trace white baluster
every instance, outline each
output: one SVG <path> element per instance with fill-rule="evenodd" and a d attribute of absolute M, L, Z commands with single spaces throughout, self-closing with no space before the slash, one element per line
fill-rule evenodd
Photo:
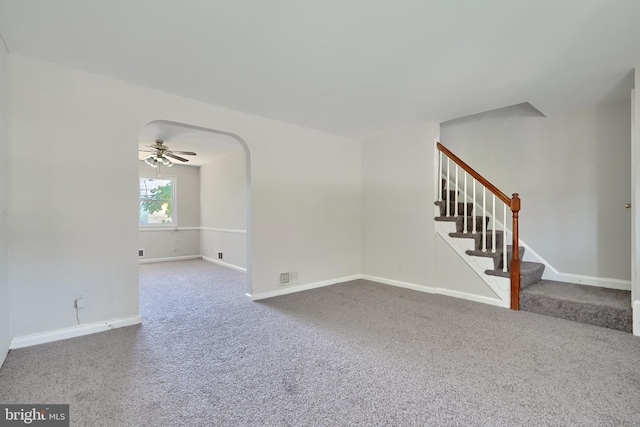
<path fill-rule="evenodd" d="M 492 215 L 493 219 L 492 226 L 492 253 L 496 253 L 496 213 L 495 206 L 496 198 L 495 194 L 493 194 L 492 207 Z"/>
<path fill-rule="evenodd" d="M 507 272 L 507 262 L 511 262 L 507 259 L 507 237 L 506 233 L 507 229 L 507 206 L 508 205 L 504 204 L 503 209 L 503 216 L 504 220 L 503 224 L 503 272 Z"/>
<path fill-rule="evenodd" d="M 464 210 L 463 229 L 463 233 L 467 233 L 467 223 L 468 209 L 467 204 L 468 206 L 467 199 L 467 173 L 465 169 L 464 176 L 464 189 L 463 196 Z"/>
<path fill-rule="evenodd" d="M 442 202 L 442 192 L 443 188 L 442 183 L 442 156 L 443 154 L 440 150 L 439 153 L 438 172 L 437 177 L 438 175 L 438 201 Z"/>
<path fill-rule="evenodd" d="M 472 188 L 473 194 L 473 203 L 472 205 L 475 209 L 476 199 L 476 180 L 477 179 L 473 178 L 472 184 L 473 190 Z M 475 234 L 477 230 L 477 222 L 474 215 L 472 219 L 472 233 Z"/>
<path fill-rule="evenodd" d="M 486 218 L 486 189 L 483 185 L 483 207 L 482 228 L 482 251 L 486 253 Z"/>
<path fill-rule="evenodd" d="M 458 180 L 458 175 L 459 167 L 456 163 L 455 172 L 455 190 L 454 201 L 455 205 L 454 210 L 454 216 L 458 217 L 458 187 L 459 189 Z"/>
<path fill-rule="evenodd" d="M 447 156 L 447 174 L 446 181 L 447 185 L 446 190 L 446 216 L 451 216 L 450 213 L 450 160 Z"/>

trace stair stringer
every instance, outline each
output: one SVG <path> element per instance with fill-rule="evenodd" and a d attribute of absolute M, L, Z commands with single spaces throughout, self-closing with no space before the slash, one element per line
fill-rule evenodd
<path fill-rule="evenodd" d="M 508 308 L 510 307 L 510 279 L 496 276 L 487 275 L 484 271 L 494 268 L 492 259 L 483 257 L 469 256 L 465 251 L 474 249 L 474 243 L 472 239 L 450 237 L 449 233 L 456 232 L 455 224 L 450 222 L 434 221 L 436 234 L 438 234 L 462 259 L 490 288 L 496 295 L 499 301 L 496 305 Z"/>

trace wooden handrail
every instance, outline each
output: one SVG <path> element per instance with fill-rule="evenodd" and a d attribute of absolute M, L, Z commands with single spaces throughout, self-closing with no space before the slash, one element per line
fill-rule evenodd
<path fill-rule="evenodd" d="M 501 191 L 464 162 L 440 143 L 438 141 L 437 148 L 464 170 L 472 176 L 508 206 L 509 206 L 512 212 L 512 257 L 510 261 L 511 298 L 510 305 L 512 310 L 519 310 L 520 272 L 519 243 L 519 233 L 518 228 L 519 214 L 521 203 L 518 193 L 514 193 L 511 198 Z"/>
<path fill-rule="evenodd" d="M 439 142 L 437 144 L 437 148 L 445 154 L 482 184 L 485 187 L 494 194 L 507 205 L 511 207 L 511 198 L 510 198 L 472 168 L 445 147 Z"/>

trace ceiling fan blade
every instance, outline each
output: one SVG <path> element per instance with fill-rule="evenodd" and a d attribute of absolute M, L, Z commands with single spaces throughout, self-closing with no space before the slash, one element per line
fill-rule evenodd
<path fill-rule="evenodd" d="M 150 152 L 155 153 L 155 150 L 150 150 L 142 149 L 137 150 L 140 152 Z"/>
<path fill-rule="evenodd" d="M 185 151 L 172 151 L 170 152 L 175 154 L 190 155 L 194 155 L 195 157 L 196 153 L 195 152 Z"/>
<path fill-rule="evenodd" d="M 142 158 L 138 159 L 142 161 L 143 160 L 147 160 L 145 159 L 151 158 L 155 156 L 154 154 L 149 154 L 151 155 L 147 155 Z"/>
<path fill-rule="evenodd" d="M 173 154 L 169 152 L 165 152 L 164 155 L 183 162 L 188 162 L 188 160 L 179 156 Z"/>

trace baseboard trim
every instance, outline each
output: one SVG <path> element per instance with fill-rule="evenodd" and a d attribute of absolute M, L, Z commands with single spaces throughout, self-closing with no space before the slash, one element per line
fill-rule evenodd
<path fill-rule="evenodd" d="M 237 271 L 243 272 L 247 273 L 247 269 L 242 267 L 238 266 L 218 260 L 213 258 L 202 256 L 201 258 L 206 261 L 226 267 Z"/>
<path fill-rule="evenodd" d="M 247 293 L 246 295 L 254 301 L 290 294 L 327 286 L 346 282 L 362 278 L 362 275 L 353 275 L 334 279 L 316 282 L 300 285 L 294 285 L 273 291 L 254 294 Z"/>
<path fill-rule="evenodd" d="M 602 287 L 605 288 L 631 291 L 631 280 L 626 280 L 580 275 L 564 273 L 559 273 L 556 280 L 558 281 L 574 283 L 585 285 Z"/>
<path fill-rule="evenodd" d="M 439 294 L 456 298 L 463 299 L 495 306 L 505 308 L 510 308 L 510 303 L 498 299 L 457 291 L 444 288 L 436 288 L 436 294 Z"/>
<path fill-rule="evenodd" d="M 633 315 L 632 326 L 633 334 L 640 337 L 640 300 L 635 300 L 632 305 Z"/>
<path fill-rule="evenodd" d="M 491 298 L 443 288 L 437 288 L 405 282 L 374 276 L 366 275 L 362 275 L 361 278 L 367 280 L 392 286 L 414 290 L 431 294 L 436 294 L 458 298 L 486 304 L 505 308 L 509 308 L 509 304 L 498 299 Z"/>
<path fill-rule="evenodd" d="M 162 258 L 140 259 L 139 260 L 139 264 L 155 263 L 162 262 L 178 261 L 185 260 L 197 259 L 204 258 L 199 255 L 189 255 L 187 256 L 168 257 Z"/>
<path fill-rule="evenodd" d="M 436 294 L 436 288 L 425 286 L 420 285 L 412 283 L 395 280 L 376 276 L 366 275 L 361 275 L 362 279 L 393 286 L 403 288 L 409 289 L 432 294 Z"/>
<path fill-rule="evenodd" d="M 134 325 L 141 323 L 141 317 L 137 315 L 105 321 L 79 325 L 71 327 L 35 334 L 26 335 L 13 338 L 10 344 L 10 349 L 16 349 L 51 342 L 77 337 L 101 332 L 122 327 Z"/>

